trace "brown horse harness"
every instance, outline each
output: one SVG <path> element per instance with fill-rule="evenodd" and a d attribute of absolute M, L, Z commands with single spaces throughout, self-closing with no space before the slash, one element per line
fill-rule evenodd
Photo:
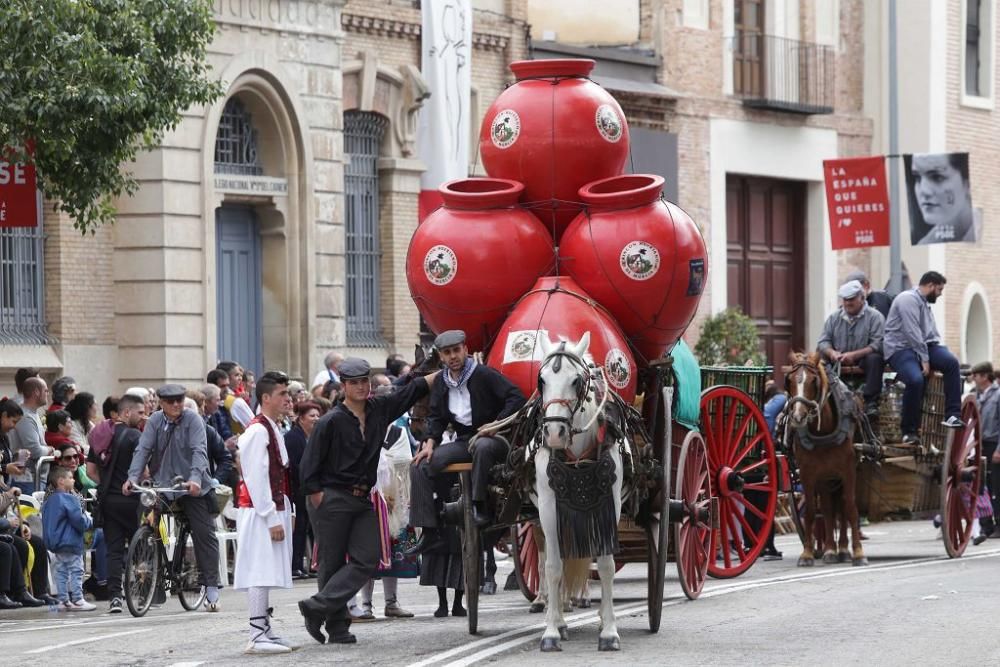
<path fill-rule="evenodd" d="M 823 364 L 813 364 L 808 361 L 800 361 L 793 365 L 787 377 L 803 369 L 808 369 L 818 376 L 820 383 L 820 398 L 817 402 L 797 395 L 789 399 L 784 409 L 788 411 L 795 405 L 801 403 L 808 409 L 809 416 L 805 424 L 794 426 L 789 423 L 787 428 L 793 430 L 804 449 L 810 450 L 835 446 L 843 443 L 852 430 L 852 421 L 856 416 L 856 406 L 847 388 L 836 378 L 837 386 L 831 388 L 831 384 Z M 834 407 L 839 415 L 835 429 L 830 433 L 821 435 L 809 432 L 809 424 L 816 420 L 818 430 L 822 428 L 821 417 L 821 409 L 831 398 L 834 402 Z"/>

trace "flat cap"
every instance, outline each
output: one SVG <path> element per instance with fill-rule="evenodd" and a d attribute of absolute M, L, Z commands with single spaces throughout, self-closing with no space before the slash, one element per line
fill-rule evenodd
<path fill-rule="evenodd" d="M 365 378 L 369 377 L 371 369 L 369 363 L 363 359 L 354 357 L 348 357 L 341 362 L 338 369 L 341 380 Z"/>
<path fill-rule="evenodd" d="M 838 296 L 843 299 L 851 299 L 863 293 L 863 286 L 858 280 L 851 280 L 841 286 L 838 291 Z"/>
<path fill-rule="evenodd" d="M 976 364 L 971 368 L 971 373 L 974 374 L 980 373 L 989 375 L 994 373 L 994 369 L 990 361 L 984 361 Z"/>
<path fill-rule="evenodd" d="M 466 336 L 463 330 L 447 330 L 438 335 L 434 341 L 434 347 L 440 350 L 455 345 L 465 343 Z"/>
<path fill-rule="evenodd" d="M 157 389 L 157 396 L 161 399 L 183 397 L 186 393 L 186 389 L 183 385 L 177 384 L 166 384 Z"/>
<path fill-rule="evenodd" d="M 860 270 L 855 270 L 848 274 L 845 279 L 845 282 L 857 281 L 863 285 L 864 283 L 869 282 L 867 276 L 865 272 Z"/>

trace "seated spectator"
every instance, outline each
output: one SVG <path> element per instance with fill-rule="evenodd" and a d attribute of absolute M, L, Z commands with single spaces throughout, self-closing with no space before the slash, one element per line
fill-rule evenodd
<path fill-rule="evenodd" d="M 95 424 L 97 417 L 97 407 L 95 397 L 89 392 L 80 392 L 67 404 L 66 409 L 71 418 L 71 432 L 69 437 L 81 450 L 84 455 L 89 451 L 88 437 Z"/>
<path fill-rule="evenodd" d="M 65 410 L 57 410 L 48 413 L 46 420 L 45 444 L 53 449 L 56 456 L 61 456 L 63 449 L 77 445 L 71 438 L 72 430 L 72 426 L 70 414 Z"/>

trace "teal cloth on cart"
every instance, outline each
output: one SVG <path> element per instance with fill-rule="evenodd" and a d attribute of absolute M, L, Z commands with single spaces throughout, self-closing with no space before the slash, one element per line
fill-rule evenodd
<path fill-rule="evenodd" d="M 674 420 L 690 430 L 699 431 L 701 386 L 701 372 L 699 364 L 689 346 L 683 339 L 678 341 L 670 353 L 673 359 L 673 371 L 677 384 L 677 390 L 675 394 Z"/>

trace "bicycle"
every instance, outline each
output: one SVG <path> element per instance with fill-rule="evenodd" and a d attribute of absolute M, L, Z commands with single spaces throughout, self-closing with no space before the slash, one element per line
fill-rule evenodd
<path fill-rule="evenodd" d="M 183 608 L 189 612 L 198 609 L 204 601 L 207 589 L 198 583 L 200 575 L 195 558 L 193 546 L 188 543 L 191 536 L 190 526 L 186 516 L 175 503 L 161 495 L 168 492 L 175 493 L 183 489 L 183 479 L 177 478 L 171 487 L 140 486 L 136 489 L 140 494 L 140 504 L 145 508 L 140 526 L 129 543 L 123 580 L 123 592 L 129 612 L 136 617 L 144 616 L 158 595 L 164 599 L 168 592 L 176 594 Z M 160 533 L 160 518 L 166 515 L 174 516 L 174 542 L 172 558 L 168 562 L 166 547 Z"/>

